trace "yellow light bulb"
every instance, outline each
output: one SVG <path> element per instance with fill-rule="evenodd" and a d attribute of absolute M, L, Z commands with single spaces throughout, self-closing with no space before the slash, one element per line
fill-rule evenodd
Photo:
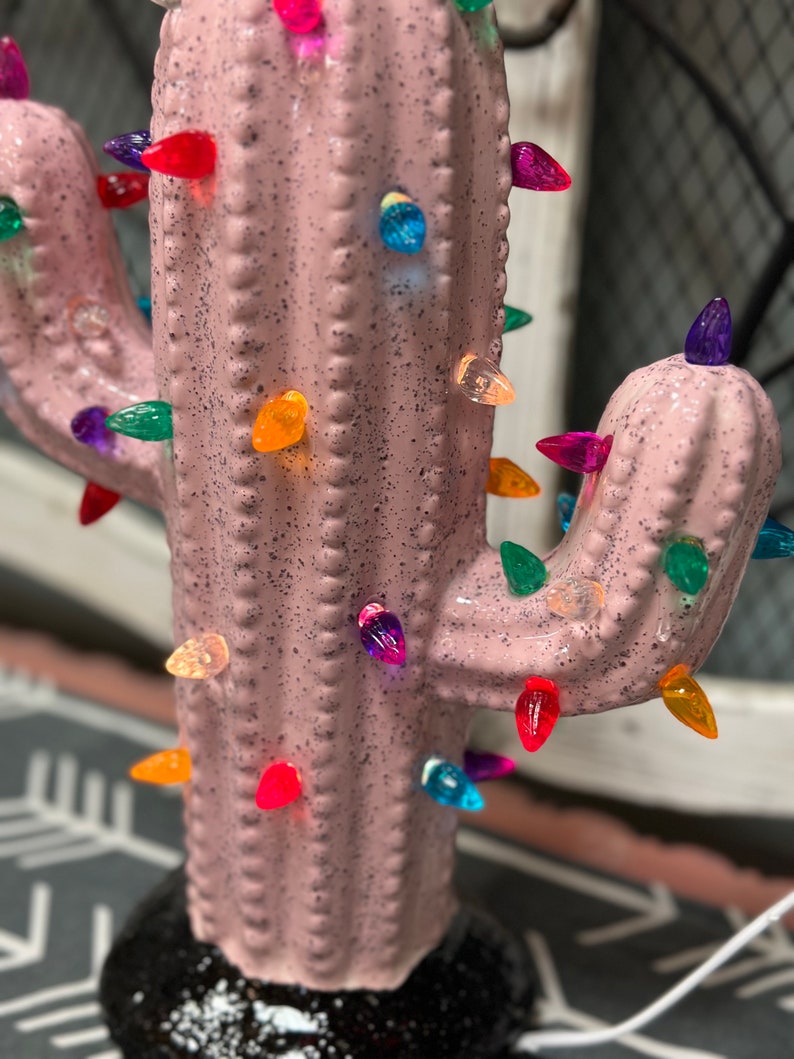
<path fill-rule="evenodd" d="M 486 492 L 492 495 L 513 498 L 528 498 L 540 494 L 540 487 L 536 481 L 508 458 L 500 457 L 489 459 L 489 475 L 486 485 Z"/>
<path fill-rule="evenodd" d="M 290 390 L 267 402 L 258 413 L 252 432 L 252 445 L 258 452 L 274 452 L 295 444 L 302 439 L 305 429 L 305 422 L 308 411 L 308 404 L 304 396 L 296 390 Z"/>
<path fill-rule="evenodd" d="M 165 663 L 166 670 L 174 676 L 197 680 L 209 679 L 218 675 L 229 665 L 229 650 L 225 639 L 221 634 L 208 633 L 187 640 L 172 653 Z"/>
<path fill-rule="evenodd" d="M 158 752 L 138 762 L 130 769 L 129 774 L 132 779 L 157 785 L 164 785 L 187 782 L 191 775 L 191 758 L 188 750 L 184 748 L 177 748 Z"/>
<path fill-rule="evenodd" d="M 704 691 L 691 675 L 689 668 L 683 663 L 672 668 L 658 683 L 665 706 L 681 722 L 706 738 L 715 739 L 718 735 L 717 723 L 712 708 Z"/>
<path fill-rule="evenodd" d="M 467 353 L 459 360 L 455 374 L 455 379 L 462 393 L 472 402 L 494 406 L 512 403 L 515 399 L 515 391 L 509 380 L 494 362 L 487 358 L 478 356 L 472 353 Z"/>

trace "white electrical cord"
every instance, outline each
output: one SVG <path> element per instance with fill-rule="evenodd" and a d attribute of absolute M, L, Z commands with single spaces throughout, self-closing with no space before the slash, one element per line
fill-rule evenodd
<path fill-rule="evenodd" d="M 588 1047 L 610 1042 L 642 1028 L 675 1005 L 680 1000 L 691 992 L 714 971 L 720 967 L 772 924 L 794 908 L 794 890 L 745 926 L 701 964 L 655 1001 L 630 1018 L 614 1026 L 592 1031 L 554 1030 L 540 1030 L 527 1032 L 520 1037 L 514 1048 L 516 1054 L 536 1054 L 543 1048 Z"/>

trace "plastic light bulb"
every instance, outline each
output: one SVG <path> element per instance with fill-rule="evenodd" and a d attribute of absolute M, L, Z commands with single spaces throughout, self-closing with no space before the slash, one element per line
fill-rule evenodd
<path fill-rule="evenodd" d="M 768 516 L 761 529 L 751 557 L 755 559 L 768 559 L 794 556 L 794 531 Z"/>
<path fill-rule="evenodd" d="M 511 156 L 513 179 L 513 186 L 536 191 L 564 191 L 571 185 L 571 178 L 561 165 L 539 146 L 528 142 L 520 142 L 511 145 Z"/>
<path fill-rule="evenodd" d="M 82 497 L 78 515 L 80 525 L 88 525 L 97 521 L 110 511 L 122 498 L 121 494 L 106 488 L 94 482 L 88 481 Z"/>
<path fill-rule="evenodd" d="M 424 215 L 419 206 L 409 198 L 398 192 L 389 192 L 381 201 L 381 210 L 379 224 L 380 235 L 385 246 L 392 251 L 412 255 L 419 253 L 423 247 L 426 234 L 426 223 Z"/>
<path fill-rule="evenodd" d="M 97 179 L 97 188 L 100 200 L 106 208 L 127 208 L 149 197 L 149 174 L 123 171 L 115 173 L 100 175 Z"/>
<path fill-rule="evenodd" d="M 571 522 L 575 508 L 577 499 L 575 495 L 567 493 L 560 493 L 557 498 L 557 508 L 559 521 L 563 532 L 567 532 Z"/>
<path fill-rule="evenodd" d="M 718 297 L 709 302 L 700 313 L 691 326 L 685 340 L 684 355 L 687 362 L 704 366 L 717 366 L 726 363 L 729 359 L 731 350 L 732 324 L 730 309 L 728 303 L 724 298 Z"/>
<path fill-rule="evenodd" d="M 111 455 L 115 449 L 116 441 L 116 435 L 106 427 L 105 422 L 110 413 L 109 409 L 99 406 L 90 406 L 79 411 L 73 418 L 70 425 L 71 431 L 76 440 L 92 447 L 102 455 Z"/>
<path fill-rule="evenodd" d="M 317 28 L 322 20 L 322 5 L 321 0 L 273 0 L 273 9 L 287 30 L 294 33 L 303 34 L 311 32 Z"/>
<path fill-rule="evenodd" d="M 142 153 L 152 144 L 150 132 L 147 128 L 129 132 L 113 138 L 104 143 L 103 151 L 129 167 L 146 173 L 150 170 L 141 160 Z"/>
<path fill-rule="evenodd" d="M 605 597 L 603 587 L 597 582 L 584 578 L 567 578 L 556 581 L 549 585 L 546 594 L 546 600 L 549 610 L 555 615 L 581 623 L 591 622 L 598 614 L 603 606 Z"/>
<path fill-rule="evenodd" d="M 494 362 L 485 357 L 479 357 L 471 352 L 462 357 L 457 367 L 455 379 L 463 395 L 473 402 L 493 406 L 511 404 L 515 399 L 515 391 L 509 380 Z"/>
<path fill-rule="evenodd" d="M 712 708 L 704 691 L 692 676 L 688 666 L 681 664 L 672 668 L 658 683 L 664 704 L 673 715 L 685 725 L 706 738 L 715 739 L 718 735 L 716 720 Z"/>
<path fill-rule="evenodd" d="M 14 200 L 6 196 L 0 196 L 0 242 L 13 238 L 24 226 L 23 218 L 20 209 Z"/>
<path fill-rule="evenodd" d="M 226 669 L 229 663 L 229 652 L 227 642 L 222 635 L 215 633 L 208 633 L 189 639 L 175 649 L 164 665 L 166 669 L 173 676 L 196 680 L 208 679 L 216 676 Z"/>
<path fill-rule="evenodd" d="M 406 660 L 406 650 L 403 630 L 396 614 L 381 607 L 377 604 L 369 604 L 359 613 L 359 623 L 361 642 L 370 656 L 389 665 L 403 665 Z"/>
<path fill-rule="evenodd" d="M 159 140 L 146 148 L 141 155 L 141 162 L 150 169 L 168 176 L 185 179 L 203 179 L 214 172 L 217 159 L 217 150 L 215 140 L 209 133 L 196 130 L 185 130 Z"/>
<path fill-rule="evenodd" d="M 421 782 L 422 787 L 428 795 L 440 804 L 468 811 L 480 811 L 484 806 L 483 799 L 473 782 L 462 769 L 447 760 L 432 756 L 425 762 Z"/>
<path fill-rule="evenodd" d="M 380 209 L 381 215 L 391 206 L 400 203 L 411 202 L 413 201 L 410 196 L 402 192 L 396 191 L 392 191 L 385 194 L 380 203 Z"/>
<path fill-rule="evenodd" d="M 537 592 L 546 582 L 548 574 L 545 564 L 533 553 L 522 546 L 509 541 L 503 541 L 500 547 L 500 553 L 503 569 L 511 591 L 516 595 L 523 596 Z"/>
<path fill-rule="evenodd" d="M 467 749 L 464 753 L 463 770 L 473 783 L 484 782 L 501 778 L 513 772 L 517 763 L 512 759 L 496 753 Z"/>
<path fill-rule="evenodd" d="M 357 620 L 360 629 L 371 619 L 381 614 L 386 612 L 386 608 L 379 602 L 371 602 L 364 606 L 359 613 Z"/>
<path fill-rule="evenodd" d="M 159 441 L 173 438 L 173 426 L 171 405 L 164 401 L 145 401 L 125 408 L 109 416 L 106 421 L 106 426 L 117 433 L 141 440 L 150 441 Z"/>
<path fill-rule="evenodd" d="M 534 676 L 526 680 L 525 689 L 518 698 L 515 709 L 515 717 L 518 734 L 524 748 L 530 752 L 535 752 L 544 744 L 550 735 L 560 716 L 559 689 L 556 683 L 550 679 Z"/>
<path fill-rule="evenodd" d="M 540 494 L 540 487 L 534 479 L 508 458 L 499 457 L 489 459 L 489 476 L 486 483 L 486 492 L 492 495 L 511 498 L 530 498 Z"/>
<path fill-rule="evenodd" d="M 266 768 L 261 776 L 255 798 L 257 807 L 262 810 L 273 810 L 285 807 L 293 802 L 300 796 L 302 789 L 302 781 L 298 769 L 288 761 L 278 761 Z"/>
<path fill-rule="evenodd" d="M 67 304 L 67 311 L 70 328 L 73 334 L 79 338 L 99 338 L 107 332 L 110 324 L 110 314 L 107 308 L 99 302 L 89 298 L 79 296 L 71 299 Z"/>
<path fill-rule="evenodd" d="M 280 450 L 295 444 L 300 441 L 304 434 L 306 417 L 308 412 L 308 403 L 302 394 L 295 390 L 289 390 L 278 397 L 267 402 L 258 413 L 252 432 L 252 445 L 257 451 L 266 453 Z"/>
<path fill-rule="evenodd" d="M 533 318 L 529 313 L 514 307 L 505 304 L 504 307 L 505 320 L 503 329 L 503 333 L 507 333 L 521 328 L 529 324 Z"/>
<path fill-rule="evenodd" d="M 160 785 L 188 782 L 191 775 L 191 758 L 188 750 L 184 748 L 178 748 L 158 752 L 140 761 L 130 769 L 129 774 L 133 780 Z"/>
<path fill-rule="evenodd" d="M 702 542 L 693 537 L 685 537 L 668 543 L 663 552 L 662 565 L 667 576 L 676 588 L 690 595 L 696 595 L 705 585 L 708 577 L 709 566 Z"/>
<path fill-rule="evenodd" d="M 9 36 L 2 36 L 0 40 L 0 99 L 24 100 L 30 97 L 30 83 L 27 68 L 21 52 L 15 40 Z"/>
<path fill-rule="evenodd" d="M 604 438 L 589 432 L 570 432 L 562 435 L 552 436 L 542 439 L 536 443 L 536 448 L 544 455 L 558 465 L 577 473 L 594 473 L 599 471 L 605 466 L 614 438 L 610 435 Z"/>

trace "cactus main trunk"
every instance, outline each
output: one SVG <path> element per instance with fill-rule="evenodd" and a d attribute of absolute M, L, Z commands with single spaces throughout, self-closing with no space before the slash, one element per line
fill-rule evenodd
<path fill-rule="evenodd" d="M 490 442 L 492 412 L 449 392 L 454 361 L 471 348 L 498 354 L 510 167 L 501 53 L 490 13 L 465 22 L 446 0 L 416 5 L 392 2 L 388 18 L 365 19 L 359 2 L 343 0 L 327 10 L 327 29 L 318 53 L 302 58 L 261 0 L 195 4 L 166 18 L 156 73 L 154 138 L 189 128 L 210 130 L 219 144 L 217 177 L 198 193 L 173 179 L 152 178 L 154 346 L 159 395 L 174 407 L 173 459 L 164 476 L 173 577 L 176 643 L 202 632 L 222 632 L 230 644 L 231 666 L 212 682 L 177 681 L 178 721 L 194 765 L 186 802 L 189 889 L 196 936 L 215 941 L 249 975 L 322 987 L 395 986 L 444 932 L 451 914 L 452 815 L 418 789 L 422 760 L 434 753 L 459 761 L 470 709 L 435 703 L 427 685 L 425 659 L 442 594 L 460 558 L 482 547 L 483 484 Z M 294 387 L 310 403 L 305 441 L 280 453 L 260 454 L 251 448 L 251 424 L 264 401 Z M 422 207 L 428 226 L 427 250 L 415 258 L 385 250 L 378 232 L 380 199 L 391 189 L 407 193 Z M 387 667 L 366 655 L 355 617 L 374 598 L 402 617 L 409 654 L 406 667 Z M 303 799 L 278 813 L 260 813 L 253 800 L 263 766 L 276 759 L 293 761 L 303 777 Z M 203 34 L 219 43 L 209 51 L 195 37 L 196 20 L 204 14 Z"/>

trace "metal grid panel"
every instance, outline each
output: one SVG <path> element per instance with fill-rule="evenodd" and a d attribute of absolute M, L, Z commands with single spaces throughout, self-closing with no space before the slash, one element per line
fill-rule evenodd
<path fill-rule="evenodd" d="M 142 0 L 5 0 L 11 11 L 0 15 L 0 33 L 13 35 L 22 50 L 31 75 L 31 95 L 37 100 L 61 107 L 85 129 L 104 172 L 122 169 L 121 165 L 102 153 L 102 144 L 111 137 L 130 130 L 148 127 L 151 116 L 150 98 L 153 63 L 164 9 Z M 124 211 L 114 211 L 114 218 L 134 295 L 149 295 L 149 239 L 146 203 Z"/>
<path fill-rule="evenodd" d="M 782 422 L 785 464 L 771 513 L 783 522 L 794 523 L 794 218 L 794 7 L 786 0 L 605 0 L 596 90 L 591 193 L 585 239 L 579 323 L 574 356 L 571 421 L 579 429 L 593 428 L 609 395 L 627 373 L 681 348 L 688 327 L 704 303 L 718 294 L 728 298 L 734 315 L 734 356 L 766 384 Z M 794 604 L 794 560 L 752 563 L 731 618 L 707 665 L 710 670 L 743 677 L 794 679 L 794 662 L 788 618 Z"/>

